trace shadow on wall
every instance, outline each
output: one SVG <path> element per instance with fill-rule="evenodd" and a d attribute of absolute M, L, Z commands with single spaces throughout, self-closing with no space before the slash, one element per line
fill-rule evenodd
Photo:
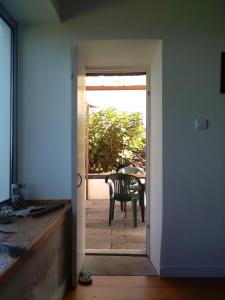
<path fill-rule="evenodd" d="M 60 18 L 62 22 L 64 22 L 75 17 L 84 13 L 88 13 L 93 12 L 100 9 L 101 8 L 116 6 L 121 4 L 121 0 L 105 1 L 107 0 L 85 0 L 87 1 L 80 0 L 76 1 L 68 0 L 61 0 L 60 5 Z M 59 0 L 52 0 L 53 4 L 55 2 L 59 3 Z M 123 0 L 123 2 L 129 2 L 129 0 Z M 59 5 L 57 5 L 57 8 L 59 8 Z"/>

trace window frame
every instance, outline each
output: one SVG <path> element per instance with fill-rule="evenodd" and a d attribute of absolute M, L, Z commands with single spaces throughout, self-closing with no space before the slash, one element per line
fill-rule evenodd
<path fill-rule="evenodd" d="M 11 185 L 14 183 L 18 183 L 18 24 L 15 19 L 11 16 L 5 8 L 0 4 L 0 16 L 7 24 L 11 29 L 11 67 L 10 90 L 10 188 L 10 199 L 6 200 L 11 200 Z"/>

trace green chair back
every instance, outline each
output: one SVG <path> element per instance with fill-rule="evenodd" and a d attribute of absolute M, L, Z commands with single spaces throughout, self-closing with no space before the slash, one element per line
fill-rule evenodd
<path fill-rule="evenodd" d="M 131 174 L 136 174 L 141 173 L 139 174 L 144 174 L 144 169 L 138 167 L 128 166 L 126 167 L 120 168 L 118 171 L 118 173 Z"/>

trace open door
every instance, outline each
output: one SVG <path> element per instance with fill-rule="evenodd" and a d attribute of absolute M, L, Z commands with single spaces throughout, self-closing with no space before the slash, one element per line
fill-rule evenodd
<path fill-rule="evenodd" d="M 78 281 L 78 277 L 80 272 L 85 254 L 85 199 L 86 201 L 85 188 L 85 124 L 86 120 L 85 93 L 85 69 L 81 61 L 78 47 L 74 47 L 72 51 L 72 123 L 72 219 L 73 217 L 72 226 L 72 284 L 75 288 Z"/>

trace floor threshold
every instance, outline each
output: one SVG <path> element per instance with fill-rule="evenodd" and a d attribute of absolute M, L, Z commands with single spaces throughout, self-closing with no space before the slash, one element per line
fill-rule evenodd
<path fill-rule="evenodd" d="M 92 273 L 90 274 L 101 276 L 111 276 L 109 275 L 118 276 L 153 276 L 157 275 L 155 269 L 150 260 L 146 257 L 141 256 L 123 255 L 102 255 L 86 255 L 82 267 L 82 271 L 88 271 Z"/>
<path fill-rule="evenodd" d="M 141 250 L 135 249 L 86 249 L 85 252 L 86 255 L 113 255 L 130 256 L 147 256 L 146 252 L 140 249 Z"/>

